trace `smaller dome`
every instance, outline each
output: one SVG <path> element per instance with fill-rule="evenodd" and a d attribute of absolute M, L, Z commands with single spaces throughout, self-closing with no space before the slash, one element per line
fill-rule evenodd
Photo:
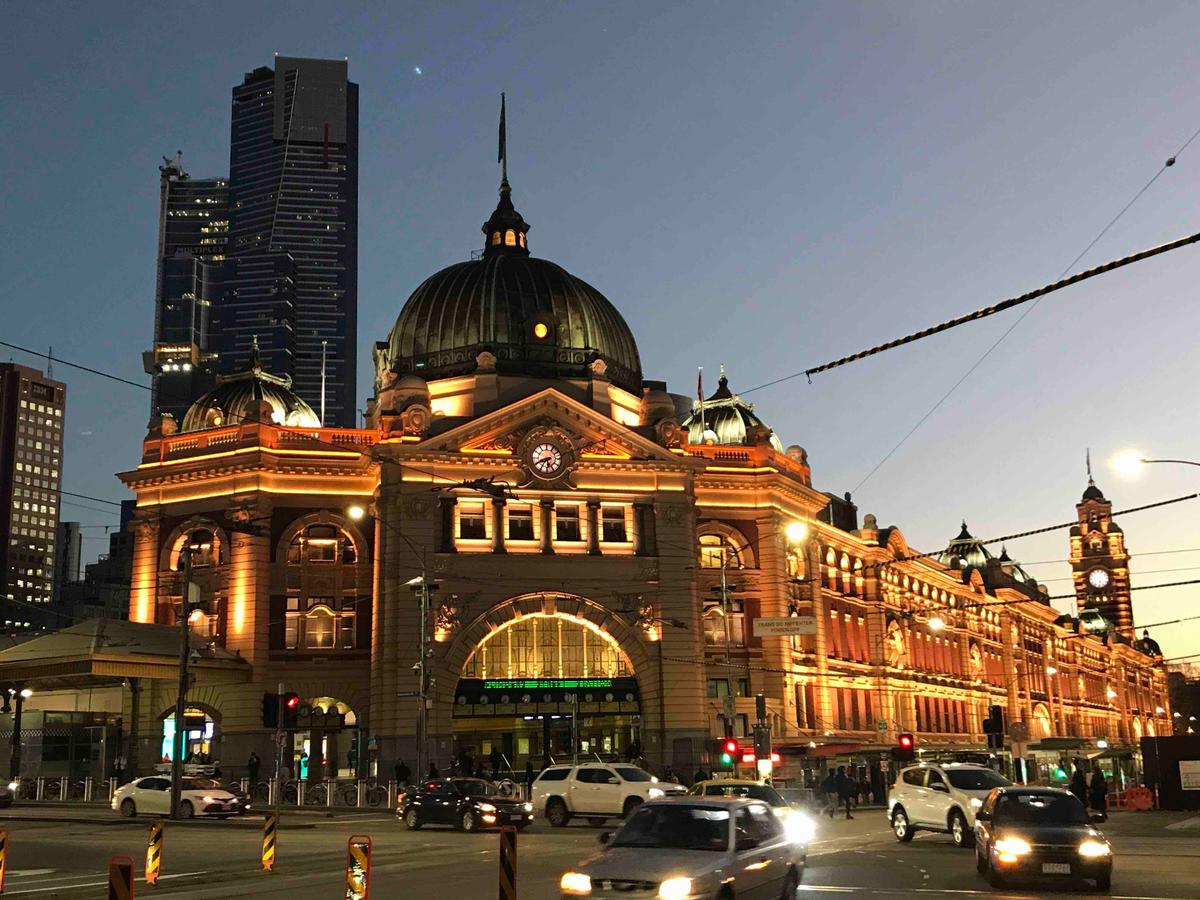
<path fill-rule="evenodd" d="M 246 371 L 218 378 L 216 387 L 195 401 L 184 416 L 181 432 L 192 432 L 234 424 L 267 420 L 277 425 L 305 428 L 320 428 L 321 423 L 317 415 L 307 403 L 291 390 L 291 378 L 272 375 L 262 369 L 256 339 L 252 347 L 249 367 Z"/>
<path fill-rule="evenodd" d="M 783 445 L 776 435 L 754 412 L 754 405 L 745 401 L 729 389 L 727 378 L 722 367 L 717 391 L 702 403 L 694 402 L 692 411 L 681 423 L 681 427 L 688 430 L 690 444 L 745 445 L 755 432 L 766 432 L 771 445 L 777 452 L 783 452 Z"/>
<path fill-rule="evenodd" d="M 1100 489 L 1090 480 L 1089 484 L 1082 496 L 1082 502 L 1092 500 L 1104 501 L 1106 499 Z"/>

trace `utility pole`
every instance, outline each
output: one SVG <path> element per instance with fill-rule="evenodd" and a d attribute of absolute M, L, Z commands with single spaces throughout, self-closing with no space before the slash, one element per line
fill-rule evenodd
<path fill-rule="evenodd" d="M 285 741 L 283 726 L 284 706 L 284 683 L 279 681 L 276 697 L 277 710 L 276 717 L 277 721 L 275 739 L 276 746 L 275 761 L 275 780 L 274 803 L 276 818 L 280 813 L 281 797 L 285 788 L 281 779 L 283 768 Z"/>
<path fill-rule="evenodd" d="M 179 616 L 180 642 L 178 667 L 179 673 L 175 714 L 175 727 L 173 744 L 170 797 L 170 818 L 180 819 L 180 804 L 183 749 L 184 751 L 186 696 L 188 688 L 188 666 L 190 651 L 189 626 L 188 622 L 192 567 L 191 550 L 186 544 L 180 551 L 182 586 Z"/>
<path fill-rule="evenodd" d="M 417 778 L 425 778 L 427 770 L 428 683 L 427 672 L 428 644 L 427 623 L 431 584 L 427 580 L 424 564 L 418 582 L 414 579 L 408 583 L 417 594 L 419 603 L 419 657 L 415 667 L 418 677 L 418 689 L 417 693 L 419 704 L 417 762 Z"/>

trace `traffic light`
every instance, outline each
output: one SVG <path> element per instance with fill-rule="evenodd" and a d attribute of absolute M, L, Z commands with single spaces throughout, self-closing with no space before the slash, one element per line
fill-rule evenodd
<path fill-rule="evenodd" d="M 769 725 L 754 725 L 754 754 L 757 759 L 769 759 L 771 756 L 771 749 L 772 745 Z"/>
<path fill-rule="evenodd" d="M 279 721 L 280 698 L 278 694 L 268 692 L 263 694 L 262 701 L 262 723 L 264 728 L 274 729 L 278 727 Z"/>
<path fill-rule="evenodd" d="M 730 739 L 725 739 L 720 743 L 718 760 L 723 766 L 732 766 L 740 754 L 739 746 L 736 740 Z"/>
<path fill-rule="evenodd" d="M 915 739 L 912 733 L 900 733 L 898 736 L 897 745 L 892 752 L 893 758 L 901 762 L 911 762 L 915 757 Z"/>
<path fill-rule="evenodd" d="M 280 702 L 279 706 L 282 726 L 285 729 L 296 729 L 298 725 L 300 698 L 296 692 L 289 692 L 280 695 Z"/>
<path fill-rule="evenodd" d="M 983 724 L 983 730 L 987 736 L 988 749 L 1002 749 L 1004 744 L 1004 723 L 1003 708 L 999 705 L 990 705 L 988 715 Z"/>

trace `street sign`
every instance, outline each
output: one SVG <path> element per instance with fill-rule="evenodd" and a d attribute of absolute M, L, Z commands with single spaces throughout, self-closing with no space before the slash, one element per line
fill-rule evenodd
<path fill-rule="evenodd" d="M 753 620 L 753 636 L 758 637 L 775 637 L 805 635 L 815 635 L 817 631 L 815 616 L 790 616 L 786 617 L 761 617 Z"/>

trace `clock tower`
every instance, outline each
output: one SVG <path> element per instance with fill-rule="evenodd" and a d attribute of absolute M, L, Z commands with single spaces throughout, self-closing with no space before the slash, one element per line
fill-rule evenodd
<path fill-rule="evenodd" d="M 1122 530 L 1112 519 L 1112 504 L 1105 497 L 1092 478 L 1089 453 L 1088 466 L 1088 485 L 1077 508 L 1078 522 L 1071 528 L 1071 563 L 1079 613 L 1089 610 L 1097 612 L 1120 634 L 1131 641 L 1135 638 L 1131 598 L 1129 588 L 1128 555 Z"/>

